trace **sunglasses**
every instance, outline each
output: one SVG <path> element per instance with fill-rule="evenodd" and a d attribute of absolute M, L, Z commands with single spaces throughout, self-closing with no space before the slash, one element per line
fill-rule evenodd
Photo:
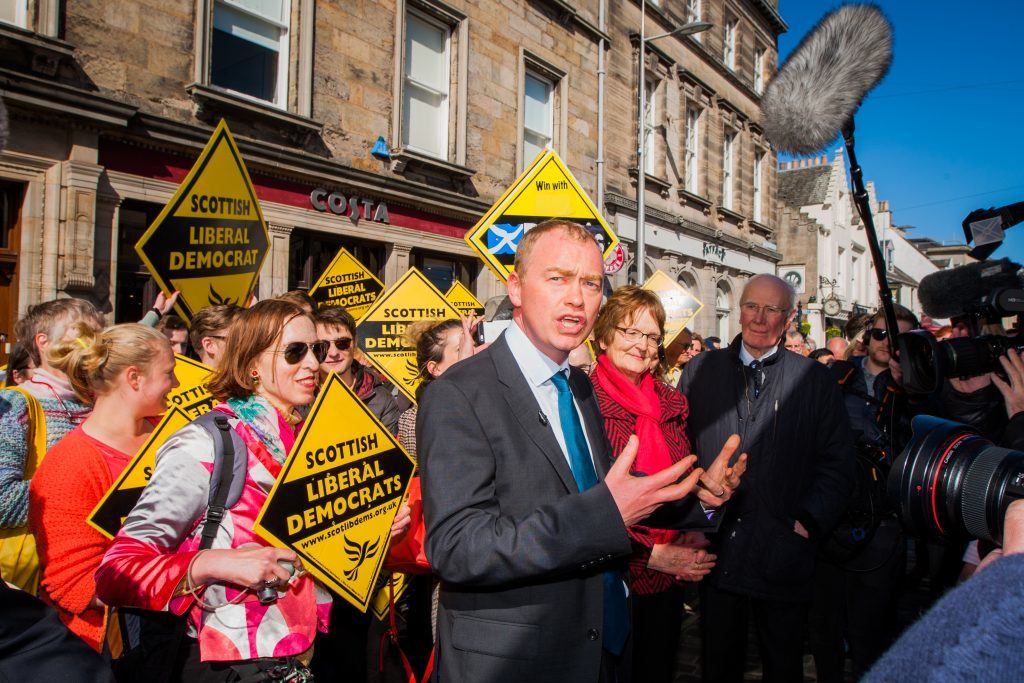
<path fill-rule="evenodd" d="M 334 348 L 339 351 L 345 351 L 349 350 L 353 342 L 353 338 L 340 338 L 326 341 L 328 350 L 332 343 Z"/>
<path fill-rule="evenodd" d="M 310 350 L 318 363 L 323 362 L 327 354 L 329 342 L 325 341 L 317 341 L 312 343 L 300 342 L 293 342 L 286 345 L 283 350 L 277 352 L 283 354 L 286 362 L 290 365 L 295 365 L 302 361 Z"/>
<path fill-rule="evenodd" d="M 876 341 L 885 341 L 888 337 L 888 330 L 880 328 L 873 328 L 867 331 L 867 336 Z"/>

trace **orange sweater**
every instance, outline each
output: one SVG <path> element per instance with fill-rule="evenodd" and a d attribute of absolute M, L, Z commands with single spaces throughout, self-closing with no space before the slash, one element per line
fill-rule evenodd
<path fill-rule="evenodd" d="M 94 574 L 110 542 L 85 521 L 112 484 L 113 480 L 129 463 L 131 456 L 120 452 L 90 437 L 79 426 L 49 450 L 30 484 L 29 525 L 36 539 L 42 572 L 40 595 L 54 606 L 69 629 L 98 651 L 102 649 L 105 628 L 106 610 L 90 606 L 95 594 Z"/>

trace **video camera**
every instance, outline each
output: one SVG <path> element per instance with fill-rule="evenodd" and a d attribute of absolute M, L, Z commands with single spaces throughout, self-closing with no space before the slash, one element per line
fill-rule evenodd
<path fill-rule="evenodd" d="M 1020 351 L 1024 346 L 1024 335 L 1006 336 L 980 334 L 984 324 L 1000 322 L 1004 317 L 1024 314 L 1024 283 L 1021 278 L 1021 266 L 1006 259 L 995 261 L 985 261 L 931 274 L 922 279 L 919 290 L 919 298 L 925 313 L 932 317 L 962 319 L 969 325 L 971 336 L 937 341 L 931 333 L 920 330 L 901 334 L 897 339 L 904 387 L 909 393 L 926 394 L 939 390 L 945 378 L 974 376 L 1002 370 L 998 358 L 1012 348 Z"/>
<path fill-rule="evenodd" d="M 930 416 L 916 416 L 912 422 L 913 437 L 892 466 L 887 483 L 887 496 L 897 505 L 902 523 L 913 534 L 937 540 L 971 537 L 1002 544 L 1004 512 L 1013 500 L 1024 497 L 1024 452 L 998 447 L 972 427 Z M 970 336 L 937 341 L 927 330 L 900 334 L 897 340 L 904 387 L 909 393 L 933 393 L 950 377 L 970 377 L 1003 370 L 998 358 L 1012 348 L 1021 351 L 1024 345 L 1020 322 L 1024 319 L 1024 281 L 1021 266 L 1006 259 L 995 261 L 987 260 L 932 274 L 922 279 L 918 294 L 923 310 L 930 316 L 968 324 Z M 975 245 L 969 256 L 986 260 L 1003 241 L 1003 230 L 1024 220 L 1024 202 L 1011 205 L 974 211 L 962 221 L 967 241 Z M 1018 315 L 1018 333 L 1014 336 L 982 334 L 983 325 L 997 322 L 1008 316 Z"/>

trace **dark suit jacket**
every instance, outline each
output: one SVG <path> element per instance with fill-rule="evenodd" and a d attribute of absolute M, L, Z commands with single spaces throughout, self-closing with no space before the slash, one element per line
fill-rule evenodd
<path fill-rule="evenodd" d="M 609 465 L 609 450 L 592 386 L 582 371 L 572 369 L 569 380 L 582 414 L 601 483 L 580 494 L 570 468 L 550 426 L 540 418 L 540 407 L 503 337 L 486 350 L 457 364 L 426 388 L 419 407 L 417 420 L 428 559 L 442 581 L 435 680 L 475 683 L 522 682 L 594 683 L 599 677 L 603 601 L 602 574 L 611 559 L 630 554 L 631 546 L 623 521 L 603 480 Z"/>
<path fill-rule="evenodd" d="M 705 581 L 721 589 L 766 600 L 803 601 L 811 599 L 818 542 L 827 536 L 846 508 L 852 491 L 855 455 L 852 436 L 839 387 L 825 366 L 781 348 L 765 362 L 763 387 L 759 398 L 755 397 L 754 374 L 739 361 L 740 335 L 729 347 L 699 354 L 685 366 L 679 387 L 689 399 L 690 413 L 687 430 L 694 452 L 700 454 L 700 465 L 707 467 L 731 433 L 741 435 L 740 450 L 748 453 L 748 468 L 738 489 L 720 514 L 721 527 L 712 538 L 712 550 L 718 557 L 715 568 Z M 809 532 L 810 541 L 796 534 L 792 528 L 798 519 Z"/>

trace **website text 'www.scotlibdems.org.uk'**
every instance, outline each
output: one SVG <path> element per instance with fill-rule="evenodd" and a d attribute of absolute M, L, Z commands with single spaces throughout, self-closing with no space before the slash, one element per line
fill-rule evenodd
<path fill-rule="evenodd" d="M 315 536 L 305 540 L 299 544 L 301 548 L 306 549 L 316 545 L 334 536 L 358 525 L 372 518 L 383 515 L 397 508 L 400 500 L 393 500 L 375 509 L 350 520 L 337 524 Z"/>

